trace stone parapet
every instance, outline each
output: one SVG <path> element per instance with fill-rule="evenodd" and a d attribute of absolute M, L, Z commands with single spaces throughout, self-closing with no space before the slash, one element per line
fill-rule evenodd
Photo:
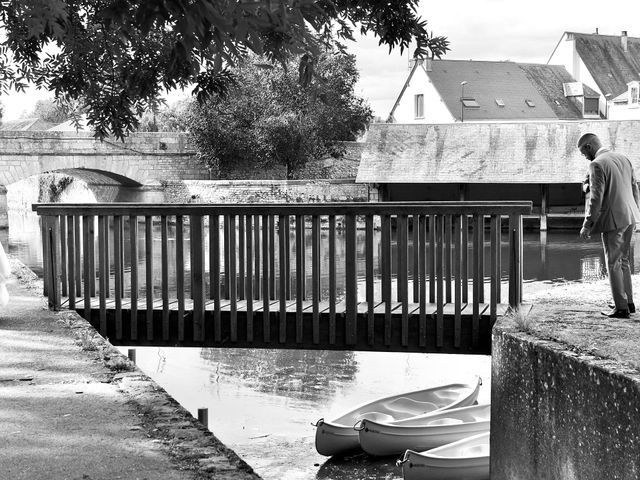
<path fill-rule="evenodd" d="M 637 322 L 623 320 L 619 325 L 599 325 L 612 322 L 595 317 L 598 313 L 569 311 L 564 316 L 561 309 L 544 310 L 548 321 L 557 321 L 555 329 L 563 332 L 555 336 L 545 324 L 526 333 L 520 330 L 512 319 L 500 320 L 493 329 L 492 354 L 492 371 L 491 480 L 603 480 L 637 480 L 640 476 L 640 370 L 631 361 L 624 362 L 622 343 L 631 342 L 637 345 Z M 617 342 L 602 339 L 610 333 L 609 327 L 618 329 Z M 633 338 L 626 337 L 631 329 L 636 332 Z M 589 336 L 594 350 L 589 352 Z"/>

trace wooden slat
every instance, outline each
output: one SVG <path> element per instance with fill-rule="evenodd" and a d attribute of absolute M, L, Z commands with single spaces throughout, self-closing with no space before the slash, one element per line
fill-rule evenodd
<path fill-rule="evenodd" d="M 426 277 L 427 273 L 426 269 L 427 259 L 427 216 L 420 216 L 418 223 L 419 236 L 418 240 L 419 258 L 419 277 L 420 290 L 419 303 L 420 307 L 419 314 L 419 345 L 423 348 L 426 344 L 427 337 L 426 316 L 427 290 L 426 285 L 427 280 Z"/>
<path fill-rule="evenodd" d="M 136 340 L 138 335 L 137 319 L 138 301 L 138 290 L 139 286 L 138 281 L 138 262 L 139 258 L 138 243 L 138 217 L 130 214 L 129 219 L 130 256 L 130 287 L 131 309 L 131 336 L 132 340 Z"/>
<path fill-rule="evenodd" d="M 461 323 L 462 301 L 462 289 L 466 287 L 461 277 L 462 265 L 462 252 L 463 248 L 462 241 L 462 219 L 460 215 L 453 218 L 453 235 L 452 239 L 454 252 L 453 257 L 454 296 L 454 347 L 458 349 L 461 345 Z"/>
<path fill-rule="evenodd" d="M 403 346 L 408 345 L 408 264 L 407 260 L 408 254 L 408 250 L 407 215 L 399 215 L 397 219 L 397 299 L 402 305 L 401 334 L 401 341 Z"/>
<path fill-rule="evenodd" d="M 83 295 L 82 282 L 83 278 L 82 273 L 82 256 L 84 247 L 82 243 L 82 217 L 78 216 L 74 216 L 74 243 L 76 247 L 75 252 L 75 266 L 76 288 L 76 297 L 80 297 Z"/>
<path fill-rule="evenodd" d="M 336 341 L 336 302 L 337 298 L 336 283 L 336 219 L 335 215 L 329 215 L 329 344 L 334 345 Z"/>
<path fill-rule="evenodd" d="M 419 303 L 420 295 L 420 282 L 418 281 L 419 275 L 420 265 L 419 238 L 420 215 L 413 215 L 412 218 L 412 253 L 413 265 L 412 269 L 413 287 L 413 303 Z"/>
<path fill-rule="evenodd" d="M 154 292 L 153 291 L 153 217 L 149 216 L 145 216 L 145 283 L 146 311 L 146 329 L 147 339 L 150 340 L 154 338 L 153 313 Z"/>
<path fill-rule="evenodd" d="M 232 255 L 229 245 L 230 239 L 230 224 L 229 226 L 230 219 L 230 215 L 225 215 L 223 225 L 224 247 L 224 282 L 222 295 L 224 299 L 230 299 L 230 293 L 229 291 L 231 282 L 230 273 L 231 254 Z"/>
<path fill-rule="evenodd" d="M 381 284 L 382 302 L 386 307 L 384 323 L 384 339 L 385 345 L 390 345 L 392 336 L 391 312 L 390 307 L 392 303 L 391 290 L 391 279 L 392 275 L 391 266 L 391 260 L 392 256 L 391 249 L 391 221 L 390 217 L 385 215 L 381 219 L 381 241 L 380 264 L 382 278 L 381 279 Z"/>
<path fill-rule="evenodd" d="M 347 345 L 354 345 L 357 340 L 357 256 L 356 233 L 356 222 L 355 215 L 348 213 L 345 217 L 345 278 L 345 298 L 347 310 L 346 311 L 345 337 Z"/>
<path fill-rule="evenodd" d="M 253 326 L 253 304 L 254 300 L 253 283 L 253 254 L 254 250 L 253 243 L 253 223 L 251 215 L 245 215 L 245 227 L 246 240 L 245 244 L 246 252 L 245 299 L 246 297 L 246 329 L 247 341 L 252 342 L 254 337 Z"/>
<path fill-rule="evenodd" d="M 178 310 L 178 341 L 185 341 L 185 324 L 184 320 L 185 312 L 185 277 L 184 273 L 185 269 L 184 250 L 184 220 L 182 215 L 176 215 L 176 243 L 175 261 L 176 277 L 176 290 Z"/>
<path fill-rule="evenodd" d="M 472 345 L 476 347 L 479 337 L 479 323 L 480 315 L 479 306 L 481 302 L 481 291 L 484 287 L 483 282 L 481 257 L 483 253 L 482 231 L 483 223 L 481 215 L 474 215 L 473 234 L 474 241 L 473 252 L 473 307 L 472 330 Z"/>
<path fill-rule="evenodd" d="M 238 328 L 237 321 L 237 301 L 238 297 L 237 284 L 237 266 L 235 253 L 236 251 L 236 217 L 232 214 L 228 219 L 229 236 L 228 238 L 229 260 L 229 264 L 226 266 L 229 271 L 229 290 L 230 310 L 231 314 L 229 319 L 230 323 L 230 340 L 233 342 L 237 341 Z"/>
<path fill-rule="evenodd" d="M 189 218 L 190 230 L 190 239 L 191 257 L 194 261 L 191 265 L 192 277 L 193 318 L 193 337 L 194 341 L 203 341 L 206 335 L 205 322 L 205 286 L 203 224 L 203 218 L 198 215 L 194 215 Z"/>
<path fill-rule="evenodd" d="M 305 232 L 304 223 L 304 216 L 300 215 L 296 215 L 295 240 L 296 238 L 296 306 L 296 343 L 302 343 L 303 339 L 303 323 L 302 304 L 305 299 L 305 267 L 304 263 L 305 247 L 304 236 Z"/>
<path fill-rule="evenodd" d="M 71 215 L 67 217 L 67 231 L 66 233 L 68 241 L 67 245 L 68 251 L 67 261 L 68 263 L 67 267 L 68 275 L 68 305 L 69 309 L 75 309 L 76 291 L 76 277 L 80 282 L 80 279 L 76 272 L 76 248 L 75 237 L 75 229 L 77 228 L 75 216 Z"/>
<path fill-rule="evenodd" d="M 279 253 L 278 257 L 279 267 L 279 289 L 278 293 L 279 301 L 279 341 L 283 344 L 286 340 L 286 302 L 287 298 L 286 293 L 287 289 L 286 285 L 287 281 L 287 275 L 286 271 L 287 265 L 286 258 L 287 240 L 286 242 L 287 230 L 286 225 L 288 225 L 289 217 L 282 215 L 279 216 L 278 229 L 278 249 Z"/>
<path fill-rule="evenodd" d="M 274 257 L 273 249 L 276 247 L 271 241 L 271 236 L 273 220 L 269 215 L 263 215 L 262 220 L 262 247 L 263 253 L 262 260 L 262 298 L 263 302 L 261 308 L 263 312 L 263 341 L 267 343 L 271 341 L 270 323 L 270 306 L 272 302 L 272 298 L 271 293 L 273 289 L 271 263 Z M 257 311 L 261 310 L 258 307 Z"/>
<path fill-rule="evenodd" d="M 99 287 L 99 330 L 102 336 L 107 336 L 106 309 L 107 288 L 108 266 L 108 252 L 106 249 L 106 241 L 107 237 L 106 233 L 107 227 L 107 217 L 101 215 L 98 219 L 98 265 Z"/>
<path fill-rule="evenodd" d="M 373 254 L 374 248 L 374 219 L 372 215 L 368 215 L 365 219 L 365 279 L 366 289 L 365 296 L 368 307 L 367 314 L 367 340 L 369 345 L 373 345 L 375 341 L 374 303 L 374 285 L 375 281 L 374 272 L 374 258 Z"/>
<path fill-rule="evenodd" d="M 436 229 L 436 215 L 430 215 L 429 218 L 428 228 L 429 234 L 429 252 L 427 266 L 428 264 L 429 280 L 429 302 L 432 303 L 436 302 Z"/>
<path fill-rule="evenodd" d="M 253 216 L 253 230 L 254 236 L 253 243 L 254 247 L 253 251 L 254 257 L 254 269 L 253 273 L 254 283 L 253 285 L 254 299 L 258 301 L 261 297 L 261 284 L 260 280 L 261 276 L 260 270 L 261 262 L 260 234 L 261 232 L 260 221 L 261 217 L 258 215 Z"/>
<path fill-rule="evenodd" d="M 215 341 L 220 341 L 222 337 L 222 325 L 220 305 L 221 300 L 220 279 L 220 219 L 218 214 L 211 214 L 209 219 L 210 262 L 210 297 L 214 303 L 214 323 L 213 328 Z"/>
<path fill-rule="evenodd" d="M 92 230 L 89 225 L 94 222 L 94 217 L 90 216 L 83 216 L 82 218 L 84 235 L 84 254 L 83 259 L 84 281 L 83 296 L 84 294 L 84 319 L 90 322 L 91 318 L 91 300 L 92 296 L 91 292 L 90 279 L 93 274 L 91 270 L 91 265 L 90 254 L 91 250 L 90 246 L 93 241 Z"/>
<path fill-rule="evenodd" d="M 123 295 L 123 262 L 124 246 L 122 243 L 122 217 L 117 214 L 114 218 L 113 226 L 114 244 L 114 295 L 115 305 L 116 339 L 120 340 L 123 336 L 122 299 Z"/>
<path fill-rule="evenodd" d="M 462 282 L 462 303 L 468 303 L 468 294 L 469 286 L 468 281 L 469 277 L 468 272 L 468 266 L 469 262 L 468 258 L 469 242 L 468 234 L 469 230 L 469 223 L 467 215 L 462 215 L 462 225 L 461 229 L 462 235 L 462 260 L 461 258 L 462 268 L 461 274 Z"/>
<path fill-rule="evenodd" d="M 67 242 L 67 216 L 59 216 L 59 227 L 60 259 L 61 292 L 61 294 L 64 298 L 68 296 L 67 255 L 68 254 L 67 249 L 68 249 Z"/>
<path fill-rule="evenodd" d="M 500 228 L 499 224 L 500 220 L 499 216 L 492 215 L 490 221 L 490 303 L 490 316 L 492 321 L 495 321 L 497 314 L 497 306 L 499 302 L 498 294 L 498 290 L 500 282 L 500 275 L 498 258 L 500 254 L 499 248 L 500 236 Z"/>
<path fill-rule="evenodd" d="M 237 251 L 238 259 L 238 299 L 245 299 L 245 288 L 246 284 L 245 279 L 246 275 L 246 263 L 250 260 L 246 258 L 246 248 L 245 243 L 246 239 L 245 222 L 245 215 L 239 215 L 237 219 L 238 237 L 238 247 Z"/>
<path fill-rule="evenodd" d="M 444 256 L 445 254 L 444 263 L 445 287 L 445 303 L 451 303 L 452 299 L 452 255 L 453 251 L 452 244 L 452 219 L 451 215 L 446 215 L 444 218 L 444 243 L 445 241 L 444 250 Z"/>
<path fill-rule="evenodd" d="M 165 215 L 160 216 L 161 236 L 161 295 L 163 307 L 162 312 L 162 336 L 163 340 L 168 340 L 169 332 L 169 270 L 168 231 L 167 216 Z"/>
<path fill-rule="evenodd" d="M 312 340 L 314 344 L 320 344 L 320 321 L 319 306 L 321 294 L 321 257 L 320 252 L 321 248 L 320 227 L 320 218 L 317 214 L 312 217 L 312 263 L 311 267 L 312 275 L 312 326 Z"/>
<path fill-rule="evenodd" d="M 436 250 L 436 302 L 437 306 L 436 329 L 436 347 L 443 347 L 444 323 L 443 311 L 444 301 L 444 290 L 443 286 L 444 268 L 444 224 L 445 226 L 444 216 L 438 216 L 436 219 L 436 230 L 435 234 Z"/>

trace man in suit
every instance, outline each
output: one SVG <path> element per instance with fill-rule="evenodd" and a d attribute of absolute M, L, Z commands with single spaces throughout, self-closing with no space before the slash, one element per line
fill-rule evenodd
<path fill-rule="evenodd" d="M 586 207 L 585 217 L 580 234 L 580 238 L 589 238 L 592 233 L 601 233 L 611 290 L 614 302 L 610 311 L 603 311 L 602 314 L 611 318 L 629 318 L 629 314 L 635 312 L 629 258 L 631 241 L 636 223 L 640 221 L 639 196 L 632 165 L 628 158 L 621 154 L 612 152 L 603 146 L 596 134 L 588 133 L 579 138 L 578 149 L 590 161 L 589 170 L 589 187 L 590 197 Z"/>

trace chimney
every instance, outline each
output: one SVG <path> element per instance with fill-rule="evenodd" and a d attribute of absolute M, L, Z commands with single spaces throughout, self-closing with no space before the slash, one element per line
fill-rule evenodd
<path fill-rule="evenodd" d="M 432 59 L 431 57 L 427 57 L 425 60 L 425 64 L 424 64 L 426 72 L 431 72 L 432 70 Z"/>
<path fill-rule="evenodd" d="M 628 42 L 627 31 L 622 31 L 621 34 L 621 43 L 623 50 L 625 53 L 628 52 Z"/>
<path fill-rule="evenodd" d="M 595 35 L 598 35 L 599 33 L 598 27 L 596 27 L 595 31 Z"/>

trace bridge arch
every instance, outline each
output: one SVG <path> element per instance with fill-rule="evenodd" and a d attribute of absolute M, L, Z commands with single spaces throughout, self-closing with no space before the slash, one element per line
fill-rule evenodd
<path fill-rule="evenodd" d="M 23 132 L 1 131 L 0 136 L 0 228 L 8 227 L 7 208 L 7 186 L 30 177 L 50 172 L 62 172 L 91 184 L 119 182 L 123 185 L 155 185 L 164 180 L 188 180 L 209 179 L 209 171 L 202 161 L 198 159 L 186 133 L 166 132 L 148 132 L 132 134 L 123 141 L 108 139 L 101 141 L 88 132 Z"/>

